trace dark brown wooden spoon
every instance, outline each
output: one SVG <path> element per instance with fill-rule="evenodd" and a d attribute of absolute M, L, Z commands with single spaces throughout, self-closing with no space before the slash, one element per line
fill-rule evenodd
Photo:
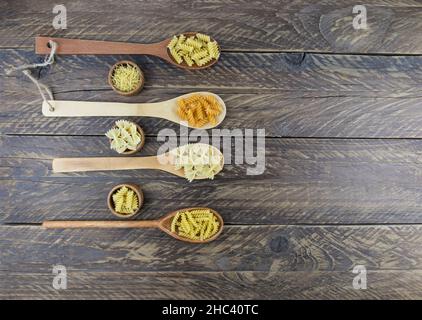
<path fill-rule="evenodd" d="M 49 54 L 51 49 L 49 43 L 50 40 L 57 43 L 57 54 L 90 54 L 94 55 L 101 54 L 140 54 L 156 56 L 176 66 L 187 69 L 202 69 L 207 68 L 215 64 L 217 60 L 213 59 L 208 63 L 202 66 L 189 66 L 183 61 L 180 65 L 175 61 L 171 55 L 167 47 L 172 38 L 167 39 L 157 43 L 145 44 L 118 42 L 89 40 L 72 39 L 49 37 L 39 36 L 35 38 L 35 52 L 38 54 Z M 188 32 L 183 34 L 187 37 L 197 34 L 196 32 Z"/>
<path fill-rule="evenodd" d="M 53 229 L 82 228 L 158 228 L 171 236 L 179 240 L 192 243 L 206 243 L 215 240 L 222 232 L 224 222 L 220 214 L 213 209 L 201 207 L 193 207 L 191 208 L 185 208 L 174 211 L 157 220 L 131 221 L 45 221 L 42 225 L 44 228 Z M 208 209 L 216 216 L 220 224 L 218 232 L 211 237 L 204 240 L 194 240 L 183 237 L 171 231 L 171 224 L 174 217 L 178 211 L 191 210 L 198 210 L 201 209 Z"/>

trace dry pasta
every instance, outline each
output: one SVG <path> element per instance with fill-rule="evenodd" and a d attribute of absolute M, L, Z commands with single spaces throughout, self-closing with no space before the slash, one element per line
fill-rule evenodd
<path fill-rule="evenodd" d="M 188 239 L 202 241 L 206 240 L 214 236 L 218 232 L 220 228 L 220 224 L 216 215 L 209 209 L 193 209 L 191 210 L 184 210 L 178 211 L 172 221 L 171 226 L 171 232 L 176 233 L 180 236 Z"/>
<path fill-rule="evenodd" d="M 205 65 L 212 61 L 213 59 L 218 60 L 220 55 L 220 51 L 217 42 L 211 40 L 210 36 L 201 33 L 197 33 L 193 36 L 187 37 L 183 34 L 172 38 L 167 46 L 169 50 L 170 54 L 177 63 L 180 64 L 184 61 L 190 67 L 195 65 L 200 67 Z"/>
<path fill-rule="evenodd" d="M 209 95 L 194 94 L 186 98 L 182 98 L 177 101 L 177 105 L 178 107 L 177 112 L 180 118 L 188 122 L 191 126 L 199 128 L 209 123 L 213 125 L 217 124 L 217 118 L 222 110 L 221 104 L 218 101 L 215 96 Z"/>
<path fill-rule="evenodd" d="M 114 203 L 114 208 L 117 213 L 124 214 L 131 214 L 138 210 L 139 204 L 139 200 L 137 194 L 132 190 L 124 186 L 119 189 L 112 195 L 112 199 Z"/>
<path fill-rule="evenodd" d="M 111 79 L 113 86 L 118 90 L 124 92 L 129 92 L 135 89 L 139 84 L 142 79 L 142 75 L 136 67 L 129 64 L 121 64 L 116 67 L 113 72 Z"/>
<path fill-rule="evenodd" d="M 222 170 L 223 164 L 223 158 L 221 153 L 215 151 L 213 147 L 207 144 L 199 143 L 188 144 L 172 150 L 171 153 L 174 158 L 174 163 L 176 170 L 183 169 L 186 179 L 191 182 L 195 179 L 205 179 L 203 178 L 213 179 L 216 174 Z"/>
<path fill-rule="evenodd" d="M 141 135 L 138 131 L 136 124 L 132 122 L 124 120 L 117 120 L 114 128 L 109 130 L 105 135 L 111 140 L 111 148 L 119 153 L 123 153 L 128 150 L 136 150 L 138 146 L 141 142 Z"/>

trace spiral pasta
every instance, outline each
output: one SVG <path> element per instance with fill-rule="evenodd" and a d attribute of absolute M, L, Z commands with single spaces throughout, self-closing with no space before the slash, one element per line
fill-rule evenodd
<path fill-rule="evenodd" d="M 178 42 L 178 37 L 174 36 L 173 36 L 172 40 L 169 43 L 167 47 L 170 49 L 173 49 L 176 45 Z"/>
<path fill-rule="evenodd" d="M 194 209 L 190 210 L 182 210 L 177 212 L 171 223 L 171 232 L 176 233 L 180 236 L 188 239 L 202 241 L 206 240 L 214 236 L 218 232 L 220 228 L 220 224 L 216 215 L 209 209 Z"/>
<path fill-rule="evenodd" d="M 220 52 L 217 42 L 211 40 L 210 36 L 201 33 L 197 33 L 193 36 L 187 37 L 183 34 L 172 38 L 167 46 L 172 57 L 178 64 L 182 64 L 184 62 L 190 67 L 195 65 L 199 67 L 203 66 L 209 63 L 213 60 L 219 60 Z"/>
<path fill-rule="evenodd" d="M 216 41 L 212 41 L 207 43 L 209 55 L 211 58 L 218 59 L 220 54 L 218 45 Z"/>
<path fill-rule="evenodd" d="M 177 112 L 180 118 L 188 122 L 192 127 L 196 127 L 198 128 L 202 127 L 206 124 L 210 123 L 214 126 L 217 122 L 217 118 L 222 111 L 222 106 L 214 96 L 210 95 L 192 94 L 191 96 L 177 100 L 177 105 L 178 107 Z"/>
<path fill-rule="evenodd" d="M 208 42 L 207 43 L 211 41 L 209 40 L 211 40 L 209 36 L 204 34 L 198 33 L 197 32 L 196 36 L 198 39 L 204 42 Z"/>
<path fill-rule="evenodd" d="M 117 213 L 124 214 L 131 214 L 138 210 L 139 206 L 139 200 L 137 194 L 132 190 L 131 190 L 125 186 L 119 189 L 112 195 L 112 199 L 114 203 L 114 208 Z"/>

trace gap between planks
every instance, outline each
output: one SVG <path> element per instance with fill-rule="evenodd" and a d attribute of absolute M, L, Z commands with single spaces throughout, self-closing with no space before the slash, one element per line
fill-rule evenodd
<path fill-rule="evenodd" d="M 314 136 L 265 136 L 265 140 L 286 140 L 290 139 L 295 140 L 342 140 L 346 141 L 355 140 L 359 140 L 366 141 L 364 140 L 385 141 L 392 141 L 399 140 L 409 141 L 416 140 L 414 141 L 422 140 L 422 137 L 332 137 L 320 136 L 322 137 Z M 38 137 L 36 136 L 45 137 L 94 137 L 103 138 L 105 135 L 89 134 L 54 134 L 32 133 L 0 133 L 0 138 L 1 136 L 20 137 Z M 157 138 L 157 135 L 151 134 L 145 134 L 146 137 L 151 138 Z M 238 137 L 235 135 L 223 135 L 220 137 Z M 175 137 L 179 138 L 182 136 L 178 135 Z M 189 131 L 193 131 L 190 128 Z M 225 130 L 231 130 L 230 128 Z"/>
<path fill-rule="evenodd" d="M 298 227 L 302 228 L 325 227 L 346 227 L 350 228 L 371 227 L 375 226 L 386 227 L 390 226 L 394 227 L 417 226 L 422 226 L 422 223 L 349 223 L 347 224 L 343 223 L 339 224 L 331 223 L 324 224 L 318 223 L 313 224 L 311 223 L 308 224 L 304 223 L 290 224 L 276 224 L 268 223 L 270 224 L 262 223 L 251 224 L 237 223 L 228 223 L 224 222 L 224 227 L 233 228 L 251 227 L 255 228 L 264 227 Z M 0 223 L 0 226 L 9 227 L 27 227 L 42 228 L 42 223 L 18 222 L 8 222 L 4 223 Z M 116 221 L 109 219 L 103 219 L 100 221 Z M 60 221 L 68 221 L 65 219 L 54 219 Z M 141 220 L 142 219 L 136 219 L 132 221 Z M 91 221 L 90 219 L 85 221 Z"/>

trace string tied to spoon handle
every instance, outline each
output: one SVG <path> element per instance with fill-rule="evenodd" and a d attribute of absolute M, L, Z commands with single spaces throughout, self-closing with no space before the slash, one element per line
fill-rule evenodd
<path fill-rule="evenodd" d="M 37 79 L 32 75 L 30 70 L 36 68 L 41 67 L 45 67 L 54 63 L 54 59 L 58 46 L 56 42 L 50 40 L 48 41 L 49 47 L 49 53 L 42 63 L 25 64 L 7 69 L 5 73 L 8 75 L 18 71 L 22 71 L 24 75 L 28 77 L 36 86 L 43 100 L 49 107 L 49 112 L 55 112 L 55 107 L 51 103 L 52 100 L 54 100 L 53 94 L 49 87 Z M 49 99 L 48 101 L 43 91 L 44 90 L 47 94 Z"/>

